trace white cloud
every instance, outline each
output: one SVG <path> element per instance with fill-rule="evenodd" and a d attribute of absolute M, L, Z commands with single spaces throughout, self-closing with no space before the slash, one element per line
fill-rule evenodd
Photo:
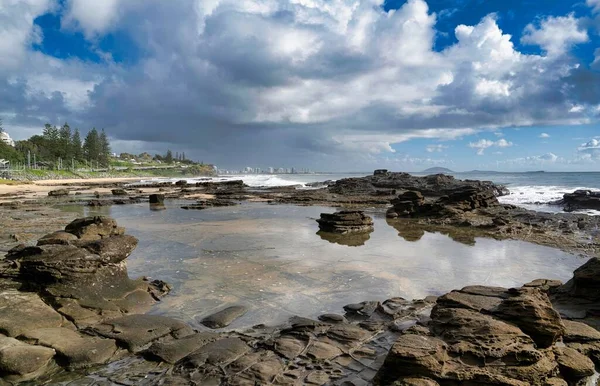
<path fill-rule="evenodd" d="M 525 157 L 521 157 L 497 162 L 499 164 L 511 166 L 534 166 L 539 165 L 541 166 L 549 164 L 553 164 L 559 162 L 563 162 L 565 161 L 553 153 L 550 152 L 545 154 Z"/>
<path fill-rule="evenodd" d="M 592 8 L 592 12 L 596 13 L 599 12 L 600 12 L 600 0 L 587 0 L 586 3 L 588 6 Z"/>
<path fill-rule="evenodd" d="M 600 160 L 600 139 L 593 138 L 589 141 L 580 145 L 577 150 L 581 155 L 589 158 L 594 159 Z"/>
<path fill-rule="evenodd" d="M 587 42 L 589 39 L 586 29 L 579 24 L 579 20 L 572 13 L 566 16 L 550 17 L 541 20 L 539 27 L 532 24 L 527 25 L 521 39 L 521 43 L 528 44 L 538 45 L 543 49 L 551 56 L 562 55 L 571 48 L 575 44 Z"/>
<path fill-rule="evenodd" d="M 67 26 L 79 28 L 83 31 L 88 38 L 92 38 L 98 34 L 102 34 L 114 26 L 122 12 L 122 7 L 127 2 L 120 0 L 67 0 L 66 7 L 66 13 L 63 18 L 62 22 L 63 26 Z"/>
<path fill-rule="evenodd" d="M 439 152 L 443 152 L 443 150 L 448 148 L 449 147 L 441 144 L 432 144 L 426 146 L 426 151 L 430 153 Z"/>
<path fill-rule="evenodd" d="M 550 135 L 546 133 L 541 133 L 538 137 L 543 139 L 548 138 L 550 138 Z"/>
<path fill-rule="evenodd" d="M 480 139 L 479 141 L 470 143 L 467 145 L 471 148 L 477 149 L 477 154 L 483 156 L 485 149 L 492 147 L 498 147 L 502 148 L 509 147 L 513 145 L 513 143 L 503 139 L 503 138 L 497 141 L 493 141 L 485 139 Z"/>

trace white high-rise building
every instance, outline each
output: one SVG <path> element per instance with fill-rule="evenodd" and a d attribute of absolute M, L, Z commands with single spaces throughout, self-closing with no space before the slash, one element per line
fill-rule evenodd
<path fill-rule="evenodd" d="M 15 146 L 15 142 L 14 142 L 7 132 L 4 131 L 0 133 L 0 140 L 6 144 L 13 147 Z"/>

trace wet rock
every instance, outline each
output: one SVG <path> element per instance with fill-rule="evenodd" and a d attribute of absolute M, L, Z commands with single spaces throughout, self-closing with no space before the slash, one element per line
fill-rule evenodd
<path fill-rule="evenodd" d="M 332 213 L 334 214 L 322 213 L 320 219 L 317 219 L 320 231 L 343 234 L 367 232 L 373 231 L 373 223 L 372 219 L 361 211 L 353 211 L 348 210 Z"/>
<path fill-rule="evenodd" d="M 186 324 L 177 320 L 161 316 L 151 315 L 129 315 L 104 322 L 98 325 L 90 327 L 88 331 L 107 338 L 114 339 L 125 346 L 130 352 L 139 352 L 149 344 L 158 339 L 167 336 L 171 336 L 177 338 L 184 337 L 193 334 L 193 330 Z"/>
<path fill-rule="evenodd" d="M 350 314 L 356 314 L 368 317 L 372 315 L 380 306 L 380 303 L 376 301 L 367 301 L 359 303 L 353 304 L 349 304 L 343 307 L 346 312 Z"/>
<path fill-rule="evenodd" d="M 582 190 L 578 190 L 572 193 L 568 193 L 564 194 L 563 199 L 556 203 L 555 204 L 563 205 L 565 211 L 569 212 L 577 210 L 582 210 L 586 209 L 599 210 L 600 208 L 600 191 Z"/>
<path fill-rule="evenodd" d="M 318 317 L 318 319 L 324 322 L 333 323 L 342 323 L 347 321 L 343 315 L 335 314 L 323 314 Z"/>
<path fill-rule="evenodd" d="M 560 280 L 544 279 L 538 279 L 525 284 L 524 283 L 524 287 L 538 288 L 539 289 L 546 293 L 551 292 L 555 289 L 563 285 L 563 284 Z"/>
<path fill-rule="evenodd" d="M 387 169 L 376 169 L 373 174 L 374 176 L 378 176 L 385 175 L 389 172 L 388 171 Z"/>
<path fill-rule="evenodd" d="M 224 366 L 234 361 L 251 350 L 250 348 L 245 342 L 238 338 L 225 338 L 210 343 L 202 347 L 192 354 L 183 359 L 185 368 L 186 367 L 198 368 L 207 364 L 215 366 Z"/>
<path fill-rule="evenodd" d="M 46 235 L 39 239 L 37 243 L 38 246 L 54 244 L 68 244 L 73 241 L 78 240 L 77 236 L 74 235 L 65 231 L 58 231 Z"/>
<path fill-rule="evenodd" d="M 218 207 L 223 207 L 234 206 L 238 204 L 234 201 L 222 199 L 211 199 L 209 200 L 199 200 L 194 204 L 189 205 L 185 205 L 180 208 L 190 210 L 201 210 L 209 208 Z"/>
<path fill-rule="evenodd" d="M 226 308 L 203 319 L 202 319 L 201 323 L 206 326 L 213 329 L 224 328 L 231 324 L 233 321 L 242 316 L 248 311 L 247 307 L 239 305 L 235 305 Z"/>
<path fill-rule="evenodd" d="M 151 194 L 149 197 L 149 203 L 152 205 L 164 205 L 165 194 Z"/>
<path fill-rule="evenodd" d="M 127 191 L 123 189 L 119 188 L 120 189 L 112 189 L 111 191 L 112 195 L 119 196 L 124 196 L 128 195 Z"/>
<path fill-rule="evenodd" d="M 201 332 L 168 342 L 157 342 L 152 344 L 149 349 L 144 352 L 145 356 L 152 359 L 157 358 L 165 362 L 173 364 L 199 349 L 207 344 L 215 341 L 219 338 L 219 334 L 208 332 Z"/>
<path fill-rule="evenodd" d="M 0 332 L 12 337 L 17 337 L 28 332 L 43 328 L 61 327 L 65 323 L 64 318 L 51 307 L 44 303 L 37 294 L 28 292 L 22 292 L 15 290 L 5 290 L 0 293 Z"/>
<path fill-rule="evenodd" d="M 53 349 L 66 361 L 68 366 L 79 368 L 107 362 L 118 349 L 114 340 L 87 336 L 66 328 L 43 328 L 24 333 L 21 338 L 33 344 L 49 347 Z"/>
<path fill-rule="evenodd" d="M 69 190 L 65 189 L 56 189 L 58 190 L 53 190 L 48 192 L 48 196 L 53 197 L 68 196 L 69 194 Z"/>
<path fill-rule="evenodd" d="M 19 341 L 13 338 L 5 337 L 0 337 L 0 373 L 26 376 L 26 378 L 32 378 L 49 363 L 55 354 L 55 350 L 46 347 L 30 345 Z"/>
<path fill-rule="evenodd" d="M 124 234 L 124 229 L 117 226 L 117 224 L 115 220 L 108 217 L 100 216 L 93 216 L 84 218 L 76 219 L 65 227 L 66 232 L 76 235 L 79 239 L 90 240 L 97 240 L 112 236 Z"/>
<path fill-rule="evenodd" d="M 559 366 L 561 374 L 567 379 L 572 380 L 578 380 L 593 375 L 595 371 L 595 364 L 586 356 L 573 349 L 566 347 L 563 348 L 555 348 L 554 351 L 556 355 L 556 360 Z"/>

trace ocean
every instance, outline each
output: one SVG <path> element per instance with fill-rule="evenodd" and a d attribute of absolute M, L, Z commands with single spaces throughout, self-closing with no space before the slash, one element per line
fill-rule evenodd
<path fill-rule="evenodd" d="M 511 194 L 498 198 L 502 203 L 511 204 L 533 210 L 548 212 L 561 212 L 563 207 L 552 205 L 547 205 L 548 202 L 555 201 L 561 198 L 565 193 L 569 193 L 579 189 L 600 190 L 600 172 L 530 172 L 518 173 L 496 172 L 470 172 L 466 173 L 448 173 L 459 179 L 487 180 L 499 184 L 505 185 L 509 190 Z M 336 180 L 344 178 L 365 176 L 371 173 L 365 172 L 361 173 L 327 173 L 305 174 L 271 174 L 226 175 L 208 179 L 189 179 L 190 183 L 201 180 L 223 181 L 241 179 L 248 185 L 252 187 L 291 186 L 300 186 L 305 187 L 307 183 L 331 180 Z M 585 211 L 584 213 L 599 215 L 598 211 Z M 421 173 L 410 173 L 416 175 L 426 175 Z"/>

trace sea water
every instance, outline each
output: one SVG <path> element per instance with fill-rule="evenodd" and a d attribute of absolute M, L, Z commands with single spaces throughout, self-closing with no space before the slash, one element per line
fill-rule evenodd
<path fill-rule="evenodd" d="M 562 212 L 562 207 L 558 205 L 549 205 L 548 203 L 561 199 L 565 193 L 571 193 L 578 189 L 600 190 L 600 172 L 535 172 L 515 173 L 493 172 L 469 172 L 467 173 L 448 173 L 459 179 L 466 179 L 485 180 L 506 186 L 509 190 L 510 194 L 499 198 L 500 202 L 515 205 L 533 210 L 548 212 Z M 304 174 L 254 174 L 230 175 L 208 178 L 189 179 L 189 182 L 210 181 L 242 180 L 251 187 L 297 186 L 305 189 L 309 183 L 353 177 L 363 177 L 371 173 L 364 172 L 362 173 L 326 173 Z M 581 211 L 593 215 L 598 215 L 600 212 L 594 211 Z M 169 181 L 169 179 L 155 179 L 145 181 Z M 419 176 L 425 175 L 418 173 L 410 173 Z"/>
<path fill-rule="evenodd" d="M 398 296 L 410 299 L 442 294 L 451 290 L 474 284 L 509 287 L 518 286 L 537 278 L 569 280 L 574 270 L 587 260 L 556 249 L 519 241 L 504 241 L 416 229 L 386 219 L 383 212 L 367 211 L 374 219 L 373 233 L 341 240 L 318 234 L 317 218 L 324 212 L 335 212 L 335 208 L 268 204 L 243 202 L 239 206 L 186 211 L 180 208 L 184 201 L 168 200 L 164 211 L 150 211 L 147 204 L 91 208 L 81 208 L 81 215 L 109 215 L 140 240 L 139 246 L 127 260 L 130 277 L 147 276 L 163 280 L 173 285 L 173 292 L 156 305 L 152 312 L 178 318 L 199 327 L 202 318 L 229 305 L 244 304 L 251 310 L 230 327 L 235 328 L 248 327 L 258 323 L 274 324 L 283 322 L 293 315 L 315 317 L 323 313 L 342 313 L 345 304 L 369 300 L 382 300 Z"/>

